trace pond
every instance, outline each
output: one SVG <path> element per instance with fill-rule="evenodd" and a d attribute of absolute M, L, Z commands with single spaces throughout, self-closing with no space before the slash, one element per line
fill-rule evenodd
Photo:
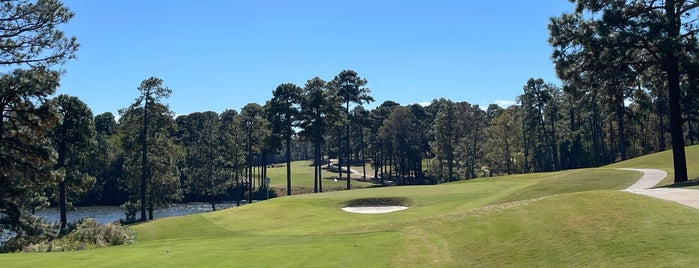
<path fill-rule="evenodd" d="M 87 206 L 85 207 L 75 207 L 74 210 L 67 212 L 67 218 L 68 222 L 73 222 L 85 217 L 90 218 L 94 218 L 99 224 L 105 224 L 117 221 L 125 218 L 125 212 L 120 206 Z M 193 202 L 187 203 L 172 204 L 167 207 L 159 208 L 154 210 L 154 219 L 176 216 L 180 216 L 208 212 L 212 211 L 210 203 L 202 202 Z M 54 207 L 36 211 L 35 215 L 47 221 L 54 222 L 58 222 L 60 218 L 58 207 Z M 235 201 L 226 201 L 215 204 L 218 210 L 237 206 Z M 0 230 L 0 246 L 10 237 L 14 235 L 6 230 Z M 242 200 L 241 205 L 245 204 L 246 200 Z M 253 203 L 258 201 L 254 200 Z"/>
<path fill-rule="evenodd" d="M 68 222 L 76 221 L 84 217 L 93 218 L 100 224 L 105 224 L 117 221 L 125 218 L 124 210 L 118 206 L 88 206 L 86 207 L 75 207 L 73 211 L 68 211 L 67 216 Z M 154 210 L 154 219 L 207 212 L 211 212 L 211 207 L 210 203 L 202 202 L 193 202 L 191 203 L 172 204 L 167 207 L 159 208 Z M 60 217 L 58 208 L 55 207 L 36 211 L 35 215 L 48 221 L 53 222 L 58 222 Z M 223 202 L 216 205 L 217 210 L 233 207 L 237 204 L 234 202 Z M 245 203 L 243 201 L 241 205 Z"/>

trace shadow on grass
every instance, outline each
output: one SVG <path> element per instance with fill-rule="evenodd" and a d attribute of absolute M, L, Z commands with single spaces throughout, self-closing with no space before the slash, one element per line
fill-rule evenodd
<path fill-rule="evenodd" d="M 339 204 L 343 207 L 354 207 L 377 206 L 403 206 L 410 207 L 415 203 L 411 199 L 403 197 L 376 197 L 372 198 L 362 198 L 349 200 Z"/>
<path fill-rule="evenodd" d="M 659 187 L 657 188 L 684 188 L 695 187 L 693 188 L 699 187 L 699 178 L 695 178 L 684 182 L 676 183 Z"/>

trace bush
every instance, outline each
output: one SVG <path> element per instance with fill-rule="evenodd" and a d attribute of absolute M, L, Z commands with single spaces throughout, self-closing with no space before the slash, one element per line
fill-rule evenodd
<path fill-rule="evenodd" d="M 65 235 L 55 240 L 46 240 L 26 246 L 21 250 L 24 252 L 47 252 L 68 251 L 88 249 L 125 244 L 133 242 L 134 234 L 124 226 L 114 223 L 103 225 L 98 224 L 93 218 L 84 218 L 75 223 L 71 223 L 67 230 Z"/>
<path fill-rule="evenodd" d="M 137 214 L 139 213 L 140 209 L 140 203 L 139 201 L 133 202 L 129 201 L 120 206 L 124 209 L 126 218 L 121 220 L 122 225 L 123 224 L 129 224 L 137 222 Z"/>
<path fill-rule="evenodd" d="M 26 246 L 39 243 L 42 241 L 48 241 L 60 236 L 60 224 L 48 222 L 31 214 L 22 214 L 20 218 L 20 228 L 16 228 L 9 230 L 5 230 L 7 236 L 12 237 L 0 245 L 0 252 L 14 252 L 22 250 Z"/>

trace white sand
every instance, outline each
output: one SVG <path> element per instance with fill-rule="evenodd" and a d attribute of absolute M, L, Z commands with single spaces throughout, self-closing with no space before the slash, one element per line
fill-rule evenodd
<path fill-rule="evenodd" d="M 348 212 L 354 213 L 369 214 L 387 213 L 404 210 L 409 208 L 406 206 L 362 206 L 358 207 L 343 207 L 342 210 Z"/>

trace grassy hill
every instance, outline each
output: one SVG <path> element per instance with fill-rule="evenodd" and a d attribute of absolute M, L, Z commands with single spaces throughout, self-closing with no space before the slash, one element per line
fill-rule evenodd
<path fill-rule="evenodd" d="M 481 179 L 441 185 L 362 189 L 285 197 L 211 213 L 161 219 L 133 226 L 138 242 L 129 245 L 66 253 L 0 254 L 3 267 L 82 267 L 105 266 L 150 267 L 215 266 L 296 267 L 493 267 L 501 266 L 532 267 L 586 266 L 591 267 L 686 267 L 699 265 L 699 227 L 699 211 L 674 203 L 619 191 L 629 186 L 641 176 L 638 172 L 599 168 Z M 348 200 L 366 197 L 404 197 L 412 200 L 413 206 L 407 210 L 386 214 L 352 214 L 339 209 Z M 616 167 L 643 167 L 669 170 L 666 152 L 613 165 Z M 687 157 L 699 158 L 699 149 L 690 146 Z"/>
<path fill-rule="evenodd" d="M 660 153 L 652 154 L 629 160 L 617 163 L 607 166 L 609 168 L 652 168 L 666 171 L 669 175 L 658 185 L 669 185 L 673 183 L 674 176 L 672 151 L 668 150 Z M 685 148 L 686 152 L 688 177 L 691 179 L 699 178 L 699 165 L 694 164 L 699 162 L 699 146 L 690 146 Z"/>

